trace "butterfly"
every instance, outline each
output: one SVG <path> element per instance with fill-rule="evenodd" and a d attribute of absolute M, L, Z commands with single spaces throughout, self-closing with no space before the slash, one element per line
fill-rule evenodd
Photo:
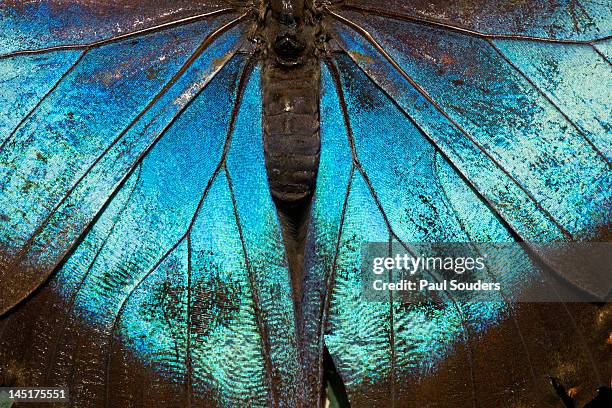
<path fill-rule="evenodd" d="M 608 303 L 513 303 L 503 291 L 498 302 L 468 303 L 449 297 L 442 303 L 367 302 L 362 299 L 361 249 L 371 241 L 406 246 L 412 242 L 561 242 L 609 240 L 612 194 L 610 100 L 611 9 L 607 2 L 589 1 L 341 1 L 135 1 L 36 0 L 3 2 L 0 8 L 0 383 L 9 386 L 55 386 L 69 389 L 71 407 L 175 406 L 234 407 L 322 407 L 328 398 L 353 407 L 503 407 L 583 405 L 595 397 L 595 389 L 610 383 L 610 333 L 612 310 Z M 608 289 L 559 269 L 560 277 L 605 301 Z M 533 283 L 519 264 L 496 278 Z"/>

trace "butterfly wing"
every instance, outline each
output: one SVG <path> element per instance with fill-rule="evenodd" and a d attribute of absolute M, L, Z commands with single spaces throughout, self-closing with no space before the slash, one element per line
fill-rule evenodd
<path fill-rule="evenodd" d="M 74 406 L 117 406 L 135 402 L 157 406 L 184 406 L 190 403 L 211 406 L 267 406 L 300 398 L 300 376 L 293 321 L 293 309 L 288 272 L 275 210 L 267 188 L 261 134 L 253 129 L 253 121 L 261 117 L 260 89 L 257 73 L 250 77 L 245 55 L 232 58 L 201 92 L 139 164 L 53 278 L 43 289 L 4 320 L 3 360 L 13 367 L 17 383 L 68 386 Z"/>
<path fill-rule="evenodd" d="M 596 239 L 609 221 L 610 178 L 609 153 L 609 120 L 604 84 L 609 78 L 609 63 L 589 44 L 572 44 L 562 52 L 552 44 L 528 58 L 522 55 L 522 64 L 532 64 L 541 77 L 525 72 L 502 51 L 498 41 L 439 27 L 343 11 L 334 32 L 344 51 L 335 56 L 337 73 L 325 76 L 328 102 L 322 101 L 322 159 L 313 212 L 312 248 L 320 248 L 312 271 L 325 282 L 329 300 L 319 305 L 327 321 L 319 330 L 345 383 L 353 406 L 487 406 L 556 405 L 559 400 L 547 378 L 554 375 L 581 392 L 575 397 L 584 403 L 609 376 L 604 351 L 607 306 L 556 304 L 509 304 L 504 293 L 497 303 L 465 304 L 449 297 L 444 307 L 403 305 L 399 302 L 369 303 L 362 298 L 361 245 L 368 242 L 431 242 Z M 553 74 L 537 68 L 551 48 L 560 69 Z M 597 78 L 590 86 L 598 91 L 586 98 L 577 82 L 583 76 Z M 572 57 L 582 61 L 585 71 L 570 76 L 562 64 L 570 64 Z M 508 280 L 525 278 L 524 264 L 506 271 Z M 557 85 L 538 89 L 538 81 L 553 81 Z M 525 42 L 507 38 L 504 47 Z M 337 107 L 347 106 L 344 120 Z M 334 97 L 334 81 L 342 94 Z M 351 140 L 344 138 L 350 127 Z"/>
<path fill-rule="evenodd" d="M 261 132 L 261 96 L 258 71 L 243 45 L 245 17 L 234 13 L 220 13 L 107 40 L 83 38 L 87 45 L 23 53 L 29 42 L 1 57 L 8 70 L 18 64 L 33 79 L 26 94 L 9 92 L 6 104 L 18 102 L 19 112 L 7 117 L 0 161 L 2 165 L 2 262 L 1 383 L 14 386 L 53 385 L 69 387 L 73 406 L 122 406 L 130 402 L 161 406 L 181 406 L 204 403 L 208 406 L 270 406 L 302 399 L 305 381 L 300 370 L 289 279 L 280 232 L 265 173 Z M 21 85 L 28 77 L 10 75 L 2 84 L 7 90 Z M 32 16 L 39 25 L 51 20 Z M 15 32 L 29 33 L 23 26 Z"/>
<path fill-rule="evenodd" d="M 31 75 L 38 78 L 27 85 L 32 90 L 25 94 L 15 92 L 23 78 L 3 70 L 9 77 L 2 83 L 8 98 L 3 104 L 16 104 L 4 128 L 0 153 L 2 166 L 0 205 L 2 209 L 1 235 L 0 278 L 6 293 L 2 298 L 1 310 L 5 311 L 33 290 L 44 280 L 87 227 L 121 182 L 133 171 L 138 160 L 162 135 L 166 127 L 237 49 L 240 29 L 225 33 L 219 47 L 204 49 L 208 44 L 236 22 L 236 15 L 194 22 L 186 26 L 82 50 L 57 51 L 31 55 L 5 55 L 1 61 L 8 68 L 17 65 L 31 68 Z M 49 73 L 55 66 L 60 68 L 57 73 Z M 206 54 L 196 61 L 192 57 Z"/>
<path fill-rule="evenodd" d="M 606 106 L 610 104 L 605 85 L 609 80 L 609 62 L 592 44 L 549 43 L 535 40 L 497 39 L 450 31 L 443 27 L 433 27 L 427 24 L 353 13 L 338 30 L 340 40 L 362 68 L 404 108 L 444 152 L 521 238 L 527 241 L 597 240 L 610 222 L 610 155 L 612 143 Z M 558 272 L 587 292 L 604 299 L 608 291 L 573 277 L 571 271 Z M 575 67 L 580 60 L 582 71 L 569 70 L 569 66 Z"/>
<path fill-rule="evenodd" d="M 607 115 L 600 108 L 610 102 L 604 92 L 595 92 L 593 107 L 585 96 L 589 86 L 599 89 L 609 78 L 609 64 L 589 45 L 566 44 L 554 46 L 507 40 L 497 42 L 414 23 L 353 14 L 350 21 L 358 21 L 377 43 L 383 44 L 388 54 L 398 66 L 396 70 L 412 93 L 397 99 L 408 112 L 408 97 L 418 98 L 430 107 L 431 113 L 453 130 L 446 141 L 436 140 L 437 145 L 450 145 L 452 141 L 466 139 L 476 155 L 463 161 L 492 162 L 491 172 L 511 183 L 507 189 L 516 191 L 538 216 L 539 222 L 523 227 L 505 217 L 524 239 L 585 238 L 595 235 L 597 226 L 607 221 L 605 204 L 609 197 L 609 162 L 611 141 L 608 132 L 601 132 L 609 126 Z M 372 43 L 352 32 L 350 50 L 372 56 Z M 572 58 L 584 60 L 586 72 L 575 75 L 564 75 L 560 61 L 570 65 Z M 518 67 L 529 63 L 535 71 L 544 64 L 547 51 L 553 60 L 548 62 L 552 68 L 548 71 L 540 69 L 541 78 L 532 78 Z M 522 61 L 514 62 L 502 50 L 531 46 L 532 54 L 523 53 Z M 574 99 L 562 90 L 585 88 L 577 85 L 583 76 L 589 77 L 589 84 L 579 98 Z M 573 123 L 582 113 L 586 114 L 581 121 L 599 124 L 591 126 Z M 492 199 L 482 181 L 477 187 L 487 198 Z M 544 81 L 558 83 L 557 88 L 536 86 Z M 476 170 L 465 169 L 466 177 L 475 181 Z M 565 49 L 578 55 L 567 58 L 561 51 Z M 433 129 L 426 133 L 441 139 Z M 552 145 L 557 147 L 554 152 L 547 149 Z M 411 79 L 419 88 L 409 85 Z M 558 171 L 561 166 L 565 169 L 564 174 Z"/>
<path fill-rule="evenodd" d="M 422 1 L 385 0 L 378 2 L 367 0 L 350 0 L 343 2 L 347 9 L 375 12 L 407 19 L 426 21 L 449 28 L 454 27 L 462 31 L 497 36 L 522 36 L 556 40 L 583 41 L 588 42 L 612 35 L 609 19 L 609 5 L 604 2 L 590 0 L 584 1 L 553 1 L 535 0 L 523 2 L 505 1 L 475 0 L 460 2 L 447 2 L 442 0 Z"/>
<path fill-rule="evenodd" d="M 583 387 L 601 383 L 590 338 L 585 340 L 578 324 L 564 331 L 536 325 L 531 311 L 524 325 L 509 307 L 469 308 L 451 301 L 444 310 L 406 310 L 394 303 L 379 305 L 356 302 L 359 243 L 374 240 L 513 239 L 518 225 L 539 237 L 565 235 L 510 179 L 506 216 L 516 215 L 514 224 L 500 214 L 495 185 L 487 192 L 473 181 L 479 171 L 466 172 L 474 153 L 490 181 L 500 172 L 483 151 L 460 143 L 454 155 L 449 142 L 461 143 L 456 124 L 436 108 L 412 121 L 362 75 L 348 58 L 338 58 L 338 70 L 325 74 L 324 145 L 309 245 L 305 317 L 305 332 L 315 340 L 299 360 L 286 269 L 276 217 L 267 192 L 260 139 L 251 120 L 261 117 L 254 107 L 261 100 L 254 84 L 244 90 L 244 119 L 236 119 L 237 137 L 224 149 L 227 133 L 211 127 L 232 127 L 231 101 L 219 103 L 222 87 L 235 99 L 237 68 L 243 61 L 227 50 L 212 64 L 214 56 L 191 59 L 203 38 L 180 56 L 160 83 L 142 87 L 146 98 L 116 94 L 113 109 L 104 111 L 105 90 L 79 88 L 80 81 L 119 83 L 132 72 L 134 84 L 158 73 L 141 65 L 163 50 L 163 39 L 138 56 L 136 40 L 103 45 L 84 55 L 77 52 L 51 62 L 65 71 L 52 75 L 28 52 L 2 59 L 22 58 L 50 79 L 34 75 L 41 85 L 32 84 L 32 95 L 20 100 L 25 115 L 14 115 L 2 148 L 6 197 L 4 269 L 20 273 L 3 273 L 3 289 L 8 287 L 4 310 L 12 307 L 42 283 L 50 272 L 61 267 L 49 284 L 2 321 L 4 372 L 17 384 L 53 383 L 70 386 L 77 404 L 112 405 L 117 401 L 145 401 L 180 406 L 191 402 L 225 406 L 280 404 L 293 397 L 317 405 L 322 348 L 327 344 L 356 406 L 411 401 L 421 406 L 437 400 L 436 387 L 443 384 L 463 402 L 472 403 L 484 393 L 493 402 L 492 389 L 511 395 L 530 377 L 534 385 L 515 402 L 537 398 L 545 388 L 539 375 L 570 360 L 580 375 L 592 368 Z M 528 374 L 520 370 L 489 388 L 486 367 L 514 366 L 501 355 L 494 365 L 475 362 L 476 349 L 511 350 L 517 343 L 504 342 L 522 335 L 527 326 L 529 339 L 540 339 L 558 359 L 538 364 L 524 342 L 519 344 Z M 52 100 L 69 89 L 79 98 L 47 126 L 41 109 L 47 105 L 62 108 L 71 98 Z M 501 321 L 503 315 L 513 315 L 492 340 L 474 343 L 488 322 Z M 375 117 L 384 118 L 389 137 L 379 151 L 372 133 Z M 413 142 L 419 162 L 409 167 L 393 165 L 391 152 L 403 159 Z M 225 106 L 225 121 L 205 122 L 203 112 L 216 105 Z M 95 65 L 105 66 L 123 48 L 114 61 L 136 61 L 96 77 Z M 61 148 L 51 145 L 59 129 L 70 128 L 75 112 L 79 119 Z M 201 103 L 213 75 L 225 68 L 215 92 Z M 78 139 L 84 149 L 69 146 L 83 128 L 92 130 L 93 138 Z M 557 351 L 565 339 L 579 337 L 581 348 Z M 405 87 L 384 87 L 403 110 L 401 92 Z M 193 138 L 193 122 L 205 128 L 206 142 Z M 107 112 L 110 131 L 94 120 L 99 112 Z M 390 187 L 404 181 L 406 195 L 396 196 Z M 47 175 L 45 162 L 54 157 L 57 173 Z M 520 216 L 545 220 L 535 229 Z M 190 70 L 191 65 L 208 61 L 214 67 Z M 589 210 L 588 227 L 598 222 L 596 211 Z M 364 54 L 363 63 L 389 60 Z M 567 314 L 569 319 L 594 315 L 587 306 L 585 314 Z M 355 130 L 351 139 L 342 138 L 352 122 Z M 194 177 L 194 167 L 209 173 L 202 178 Z M 310 378 L 296 371 L 305 362 Z M 94 59 L 96 50 L 117 48 Z M 203 32 L 196 32 L 175 37 L 185 40 Z M 90 69 L 75 77 L 86 60 Z M 424 109 L 432 102 L 426 98 L 418 107 Z M 559 316 L 555 308 L 542 316 Z M 445 145 L 432 135 L 448 137 Z M 61 88 L 72 77 L 74 86 Z M 306 392 L 296 384 L 306 382 Z"/>
<path fill-rule="evenodd" d="M 491 406 L 503 398 L 509 405 L 524 403 L 557 404 L 557 398 L 547 376 L 557 376 L 585 391 L 579 398 L 590 399 L 592 391 L 605 380 L 607 370 L 602 347 L 606 335 L 605 310 L 591 305 L 531 304 L 511 305 L 512 289 L 529 280 L 527 265 L 518 264 L 504 270 L 505 275 L 491 275 L 484 279 L 504 282 L 504 291 L 498 301 L 477 305 L 456 301 L 450 296 L 444 307 L 407 305 L 396 299 L 392 304 L 364 300 L 361 261 L 362 244 L 369 242 L 452 242 L 478 241 L 511 242 L 518 237 L 442 153 L 387 96 L 366 77 L 345 54 L 336 57 L 351 125 L 358 164 L 352 167 L 350 142 L 342 134 L 347 130 L 337 112 L 339 101 L 334 93 L 330 75 L 324 75 L 326 93 L 322 108 L 322 154 L 319 183 L 313 214 L 313 247 L 324 248 L 317 253 L 319 269 L 314 269 L 328 285 L 329 301 L 327 322 L 323 330 L 325 342 L 346 385 L 352 406 Z M 337 191 L 345 191 L 342 199 Z"/>

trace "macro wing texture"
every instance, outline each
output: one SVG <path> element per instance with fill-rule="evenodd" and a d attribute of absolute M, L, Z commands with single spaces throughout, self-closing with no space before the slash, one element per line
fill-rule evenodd
<path fill-rule="evenodd" d="M 370 0 L 347 0 L 343 2 L 344 8 L 384 14 L 417 21 L 426 21 L 439 25 L 445 25 L 450 28 L 454 27 L 463 31 L 494 36 L 530 37 L 544 39 L 590 42 L 609 37 L 612 33 L 612 26 L 610 22 L 610 4 L 602 0 L 540 0 L 520 1 L 504 0 L 500 1 L 484 0 L 466 0 L 451 2 L 440 0 L 418 0 L 414 1 L 398 0 L 383 0 L 374 2 Z"/>
<path fill-rule="evenodd" d="M 169 406 L 294 406 L 305 397 L 295 330 L 289 275 L 276 212 L 270 196 L 263 158 L 259 69 L 245 38 L 244 16 L 203 3 L 207 13 L 176 24 L 167 22 L 160 9 L 141 5 L 142 15 L 119 6 L 116 14 L 78 3 L 69 6 L 37 5 L 3 5 L 2 18 L 12 31 L 3 31 L 1 66 L 2 143 L 0 153 L 0 277 L 2 317 L 0 323 L 0 384 L 14 386 L 64 386 L 70 390 L 70 407 Z M 122 36 L 122 32 L 145 20 L 147 29 Z M 185 10 L 169 1 L 167 7 L 182 15 Z M 40 40 L 48 32 L 52 40 Z"/>
<path fill-rule="evenodd" d="M 0 137 L 0 206 L 2 217 L 0 224 L 0 281 L 5 292 L 1 298 L 0 311 L 5 311 L 27 295 L 45 279 L 88 226 L 118 187 L 135 168 L 139 160 L 163 134 L 165 129 L 238 48 L 241 30 L 225 31 L 238 23 L 237 16 L 228 14 L 197 20 L 190 24 L 159 31 L 144 32 L 139 35 L 66 50 L 53 48 L 29 54 L 10 52 L 1 56 L 3 133 Z M 9 7 L 3 25 L 13 26 L 15 19 Z M 39 25 L 50 24 L 47 17 L 38 20 Z M 21 41 L 22 37 L 15 34 L 10 41 Z M 219 40 L 216 47 L 207 48 L 215 39 Z"/>
<path fill-rule="evenodd" d="M 334 364 L 353 407 L 558 407 L 560 398 L 548 380 L 555 376 L 581 407 L 610 376 L 606 342 L 612 314 L 609 305 L 549 303 L 513 304 L 514 291 L 538 283 L 539 263 L 503 264 L 486 272 L 512 290 L 490 303 L 465 303 L 448 294 L 441 304 L 404 304 L 390 295 L 388 303 L 362 299 L 361 248 L 367 242 L 386 242 L 409 249 L 412 242 L 485 242 L 606 240 L 611 217 L 610 46 L 610 7 L 604 2 L 380 1 L 353 0 L 330 6 L 324 21 L 333 34 L 329 54 L 322 56 L 321 159 L 307 240 L 301 316 L 296 318 L 281 231 L 266 176 L 262 144 L 260 67 L 245 40 L 247 18 L 223 2 L 105 2 L 104 6 L 84 1 L 4 2 L 0 7 L 0 324 L 0 384 L 15 386 L 64 386 L 70 389 L 70 407 L 156 406 L 291 407 L 322 406 L 323 370 Z M 561 269 L 558 276 L 599 297 L 608 294 Z"/>
<path fill-rule="evenodd" d="M 498 302 L 466 303 L 455 299 L 451 293 L 443 304 L 405 304 L 391 296 L 387 303 L 363 300 L 362 245 L 369 242 L 388 242 L 409 248 L 412 242 L 537 242 L 605 240 L 609 230 L 612 190 L 610 112 L 610 64 L 606 54 L 610 8 L 600 3 L 584 6 L 585 14 L 573 21 L 571 6 L 522 2 L 505 5 L 498 2 L 427 2 L 384 2 L 350 1 L 329 11 L 336 47 L 327 61 L 322 84 L 322 157 L 313 210 L 307 265 L 311 282 L 325 282 L 311 289 L 312 313 L 323 317 L 311 330 L 329 350 L 353 406 L 427 407 L 558 406 L 561 400 L 548 378 L 558 378 L 574 395 L 577 406 L 583 406 L 610 377 L 607 342 L 610 305 L 550 303 L 530 304 L 509 302 L 525 284 L 542 291 L 553 290 L 539 283 L 538 265 L 496 264 L 488 278 L 503 282 L 510 292 L 501 291 Z M 558 276 L 586 291 L 607 297 L 609 289 L 590 286 L 561 268 Z M 535 13 L 528 7 L 540 7 L 544 12 Z M 586 17 L 593 24 L 581 26 Z"/>
<path fill-rule="evenodd" d="M 610 221 L 610 159 L 612 155 L 612 137 L 610 131 L 609 99 L 610 63 L 592 43 L 563 43 L 524 39 L 488 37 L 456 31 L 426 23 L 351 12 L 337 18 L 337 38 L 359 66 L 387 91 L 396 102 L 414 118 L 418 125 L 492 204 L 522 239 L 534 241 L 592 239 L 598 236 L 599 228 Z M 559 19 L 567 12 L 561 9 Z"/>

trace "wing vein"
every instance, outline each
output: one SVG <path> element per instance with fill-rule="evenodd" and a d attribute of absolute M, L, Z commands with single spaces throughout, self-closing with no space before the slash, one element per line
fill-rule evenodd
<path fill-rule="evenodd" d="M 77 298 L 99 257 L 105 248 L 110 238 L 113 234 L 122 215 L 126 210 L 131 202 L 140 180 L 141 174 L 141 165 L 138 166 L 138 171 L 134 185 L 121 209 L 118 213 L 116 218 L 97 251 L 96 252 L 85 273 L 80 280 L 71 297 L 61 323 L 59 326 L 59 333 L 54 336 L 54 344 L 49 361 L 45 376 L 45 383 L 48 383 L 52 368 L 54 366 L 59 348 L 59 344 L 64 334 L 66 327 L 66 323 L 74 307 Z"/>
<path fill-rule="evenodd" d="M 612 65 L 612 63 L 609 59 L 595 44 L 591 44 L 591 46 L 596 53 L 607 63 L 610 65 Z"/>
<path fill-rule="evenodd" d="M 261 301 L 257 284 L 250 261 L 238 210 L 231 177 L 226 165 L 225 171 L 228 182 L 232 204 L 235 220 L 237 226 L 244 258 L 246 266 L 249 285 L 252 295 L 254 312 L 257 325 L 260 336 L 265 368 L 270 389 L 269 396 L 271 406 L 277 406 L 279 400 L 278 391 L 275 386 L 271 356 L 269 337 L 265 324 L 262 317 Z"/>
<path fill-rule="evenodd" d="M 469 242 L 472 238 L 459 214 L 457 210 L 450 200 L 445 187 L 442 183 L 439 176 L 439 171 L 441 171 L 438 156 L 441 152 L 437 151 L 434 154 L 434 165 L 436 177 L 436 183 L 440 189 L 442 195 L 444 206 L 453 213 L 456 220 Z M 509 314 L 518 334 L 521 345 L 526 355 L 526 358 L 530 366 L 530 371 L 533 384 L 537 384 L 535 373 L 533 369 L 532 359 L 528 350 L 525 339 L 517 319 L 513 310 L 510 307 Z M 504 303 L 510 305 L 511 303 L 504 290 L 500 290 L 500 295 L 504 301 Z M 498 282 L 497 278 L 487 267 L 485 270 L 486 274 L 495 282 Z M 481 257 L 482 256 L 482 252 L 478 246 L 473 247 Z"/>
<path fill-rule="evenodd" d="M 403 113 L 406 117 L 432 145 L 437 152 L 445 158 L 453 169 L 458 175 L 470 188 L 472 192 L 478 196 L 488 208 L 490 210 L 498 217 L 503 224 L 510 232 L 515 240 L 522 240 L 521 236 L 517 231 L 497 208 L 495 204 L 486 197 L 482 195 L 477 186 L 469 179 L 465 175 L 448 156 L 431 138 L 403 107 L 399 105 L 386 89 L 383 88 L 372 76 L 356 63 L 355 59 L 344 50 L 342 51 L 336 51 L 335 53 L 346 55 L 354 61 L 356 66 L 364 75 L 368 77 L 373 84 L 390 100 L 397 109 Z"/>
<path fill-rule="evenodd" d="M 593 354 L 586 338 L 583 332 L 579 327 L 577 322 L 567 305 L 568 301 L 564 301 L 555 284 L 550 284 L 548 280 L 544 278 L 544 284 L 549 287 L 556 296 L 567 315 L 572 327 L 574 330 L 581 346 L 582 346 L 584 355 L 591 365 L 593 369 L 593 375 L 595 378 L 597 383 L 602 384 L 604 383 L 600 372 L 594 358 Z M 557 272 L 544 263 L 544 266 L 551 269 L 553 272 Z M 534 253 L 530 251 L 530 255 Z M 539 258 L 536 254 L 537 259 Z"/>
<path fill-rule="evenodd" d="M 338 233 L 336 241 L 334 245 L 334 254 L 331 267 L 325 274 L 325 292 L 324 299 L 321 306 L 319 317 L 320 324 L 319 327 L 319 377 L 323 379 L 323 353 L 325 346 L 324 335 L 326 326 L 329 318 L 329 314 L 333 292 L 336 281 L 337 265 L 348 206 L 348 202 L 355 170 L 355 164 L 354 160 L 355 154 L 355 147 L 349 138 L 349 146 L 351 150 L 351 155 L 352 161 L 341 211 Z M 325 60 L 326 65 L 331 74 L 341 107 L 345 102 L 343 96 L 341 97 L 342 90 L 338 83 L 339 75 L 335 65 L 329 56 Z M 347 123 L 346 118 L 343 116 L 346 129 Z"/>
<path fill-rule="evenodd" d="M 342 207 L 338 233 L 336 241 L 334 245 L 334 255 L 331 267 L 326 273 L 325 280 L 325 293 L 323 302 L 319 313 L 320 319 L 320 323 L 318 332 L 319 338 L 318 340 L 319 344 L 319 378 L 324 378 L 323 351 L 326 346 L 324 339 L 325 328 L 327 324 L 329 316 L 329 312 L 331 305 L 331 299 L 333 295 L 333 291 L 336 281 L 337 264 L 346 215 L 350 191 L 355 170 L 353 163 L 349 172 L 349 176 Z"/>
<path fill-rule="evenodd" d="M 250 289 L 252 294 L 254 313 L 261 341 L 262 353 L 269 389 L 269 396 L 272 406 L 276 406 L 279 399 L 278 391 L 275 385 L 271 357 L 269 337 L 266 327 L 262 319 L 261 301 L 259 296 L 259 292 L 251 263 L 249 257 L 243 230 L 239 214 L 231 176 L 227 167 L 226 160 L 227 151 L 225 151 L 222 163 L 223 170 L 227 178 L 229 191 L 236 224 L 238 231 L 242 250 L 245 261 Z M 252 71 L 254 63 L 254 59 L 250 59 L 245 68 L 238 85 L 238 93 L 232 114 L 232 118 L 230 124 L 230 132 L 228 137 L 231 138 L 236 120 L 238 115 L 241 99 Z"/>

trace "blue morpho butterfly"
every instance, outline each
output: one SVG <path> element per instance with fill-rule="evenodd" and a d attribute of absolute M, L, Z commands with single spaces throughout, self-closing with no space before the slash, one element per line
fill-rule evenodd
<path fill-rule="evenodd" d="M 323 407 L 326 383 L 333 398 L 355 407 L 529 407 L 583 406 L 598 386 L 610 383 L 609 334 L 612 311 L 607 304 L 512 304 L 501 293 L 499 302 L 418 304 L 361 300 L 360 252 L 363 243 L 563 241 L 609 240 L 612 142 L 610 114 L 612 12 L 608 1 L 373 0 L 330 1 L 276 0 L 247 3 L 220 0 L 160 1 L 8 0 L 0 4 L 0 382 L 7 386 L 68 386 L 72 407 Z M 520 268 L 509 268 L 501 278 L 528 281 Z"/>

